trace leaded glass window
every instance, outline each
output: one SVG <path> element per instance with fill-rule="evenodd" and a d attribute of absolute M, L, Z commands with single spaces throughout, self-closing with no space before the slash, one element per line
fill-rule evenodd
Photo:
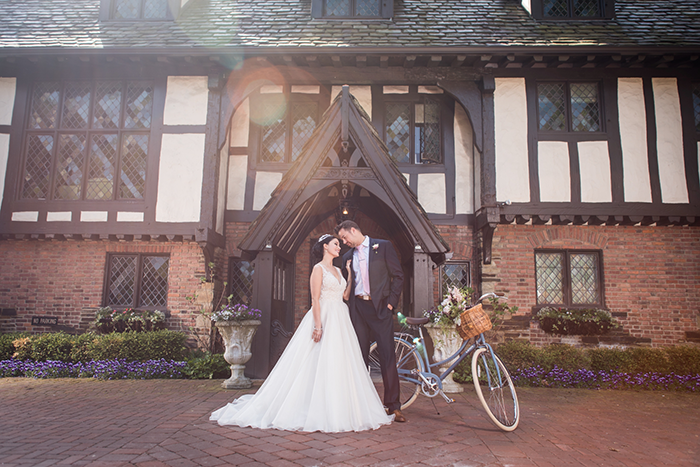
<path fill-rule="evenodd" d="M 568 251 L 555 251 L 543 250 L 536 252 L 535 259 L 537 298 L 537 305 L 592 306 L 590 305 L 602 306 L 602 285 L 600 265 L 600 256 L 598 252 Z"/>
<path fill-rule="evenodd" d="M 602 130 L 601 104 L 599 94 L 599 84 L 595 82 L 539 82 L 537 86 L 538 110 L 538 126 L 540 131 L 598 132 Z"/>
<path fill-rule="evenodd" d="M 558 19 L 575 18 L 585 19 L 588 18 L 599 18 L 603 17 L 603 6 L 600 0 L 542 0 L 542 13 L 544 18 Z"/>
<path fill-rule="evenodd" d="M 20 198 L 42 200 L 92 200 L 143 199 L 145 193 L 147 164 L 153 101 L 153 86 L 151 82 L 133 81 L 99 81 L 95 82 L 42 82 L 34 84 L 25 142 L 23 176 Z"/>
<path fill-rule="evenodd" d="M 470 264 L 467 262 L 449 262 L 441 266 L 440 285 L 441 283 L 441 296 L 445 296 L 453 287 L 460 289 L 471 286 L 470 277 Z"/>
<path fill-rule="evenodd" d="M 117 20 L 163 20 L 169 18 L 168 0 L 112 0 L 111 18 Z"/>
<path fill-rule="evenodd" d="M 379 0 L 323 0 L 323 16 L 330 18 L 372 18 L 380 17 L 381 13 L 381 5 Z"/>
<path fill-rule="evenodd" d="M 410 101 L 388 101 L 385 105 L 385 142 L 394 161 L 401 164 L 416 163 L 443 163 L 440 122 L 441 105 L 440 100 L 426 96 L 422 96 Z"/>
<path fill-rule="evenodd" d="M 242 260 L 234 258 L 230 260 L 229 269 L 229 292 L 231 296 L 230 303 L 239 303 L 250 304 L 252 299 L 254 274 L 254 266 L 252 262 Z"/>
<path fill-rule="evenodd" d="M 301 155 L 304 146 L 311 136 L 318 123 L 319 117 L 319 106 L 318 99 L 309 95 L 297 95 L 286 93 L 261 94 L 255 99 L 255 103 L 250 116 L 260 127 L 260 150 L 259 161 L 266 163 L 292 163 Z"/>
<path fill-rule="evenodd" d="M 129 254 L 127 255 L 109 255 L 108 260 L 107 283 L 105 306 L 151 309 L 167 307 L 168 278 L 169 274 L 169 256 L 137 254 Z"/>

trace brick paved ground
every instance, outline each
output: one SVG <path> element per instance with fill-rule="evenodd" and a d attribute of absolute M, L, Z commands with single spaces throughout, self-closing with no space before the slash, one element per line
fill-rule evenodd
<path fill-rule="evenodd" d="M 80 379 L 46 380 L 12 378 L 0 380 L 0 466 L 88 465 L 93 466 L 215 466 L 219 465 L 272 466 L 411 466 L 626 466 L 700 466 L 700 394 L 543 389 L 519 389 L 522 411 L 521 426 L 513 433 L 503 433 L 490 424 L 470 387 L 449 406 L 439 399 L 420 398 L 406 412 L 410 422 L 388 426 L 371 432 L 326 435 L 222 427 L 208 421 L 209 413 L 243 392 L 221 390 L 217 381 L 161 380 L 139 381 L 99 381 Z"/>

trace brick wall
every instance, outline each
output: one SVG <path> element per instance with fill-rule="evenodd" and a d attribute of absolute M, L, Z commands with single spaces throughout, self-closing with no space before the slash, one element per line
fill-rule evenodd
<path fill-rule="evenodd" d="M 623 335 L 649 342 L 653 346 L 667 346 L 684 342 L 686 331 L 696 331 L 700 324 L 700 228 L 677 226 L 558 226 L 501 225 L 496 228 L 493 241 L 493 263 L 483 267 L 483 273 L 494 278 L 495 289 L 509 294 L 509 304 L 519 306 L 519 314 L 531 314 L 536 303 L 535 268 L 534 249 L 593 249 L 602 251 L 605 305 L 611 312 L 618 314 Z M 544 333 L 534 324 L 522 335 L 534 343 L 543 344 L 562 341 Z"/>
<path fill-rule="evenodd" d="M 0 243 L 0 308 L 15 308 L 17 314 L 15 318 L 2 320 L 3 331 L 47 332 L 52 328 L 31 326 L 31 317 L 35 315 L 59 317 L 59 325 L 77 328 L 80 324 L 82 310 L 101 306 L 102 302 L 106 258 L 108 253 L 170 253 L 170 263 L 167 304 L 171 315 L 167 322 L 169 329 L 187 330 L 193 322 L 193 312 L 197 307 L 186 297 L 194 295 L 201 283 L 199 277 L 204 277 L 204 255 L 197 243 L 155 242 L 64 241 L 33 241 L 7 240 Z M 95 312 L 87 310 L 82 314 Z"/>

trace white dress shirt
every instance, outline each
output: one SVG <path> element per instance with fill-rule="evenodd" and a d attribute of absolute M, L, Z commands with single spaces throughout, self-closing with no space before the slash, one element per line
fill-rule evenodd
<path fill-rule="evenodd" d="M 361 245 L 355 248 L 353 254 L 353 268 L 356 282 L 355 287 L 355 295 L 370 295 L 370 288 L 369 284 L 364 284 L 362 280 L 363 275 L 360 267 L 364 267 L 366 272 L 366 277 L 369 277 L 368 262 L 369 264 L 369 237 L 365 236 L 364 240 Z M 360 254 L 358 250 L 360 248 L 364 248 L 364 261 L 360 261 Z"/>

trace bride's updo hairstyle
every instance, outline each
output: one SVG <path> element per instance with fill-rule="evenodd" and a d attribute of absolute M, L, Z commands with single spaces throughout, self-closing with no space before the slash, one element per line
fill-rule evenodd
<path fill-rule="evenodd" d="M 311 251 L 314 264 L 320 262 L 323 258 L 324 250 L 323 246 L 327 244 L 331 241 L 336 238 L 332 235 L 328 234 L 323 234 L 319 239 L 313 246 Z"/>

